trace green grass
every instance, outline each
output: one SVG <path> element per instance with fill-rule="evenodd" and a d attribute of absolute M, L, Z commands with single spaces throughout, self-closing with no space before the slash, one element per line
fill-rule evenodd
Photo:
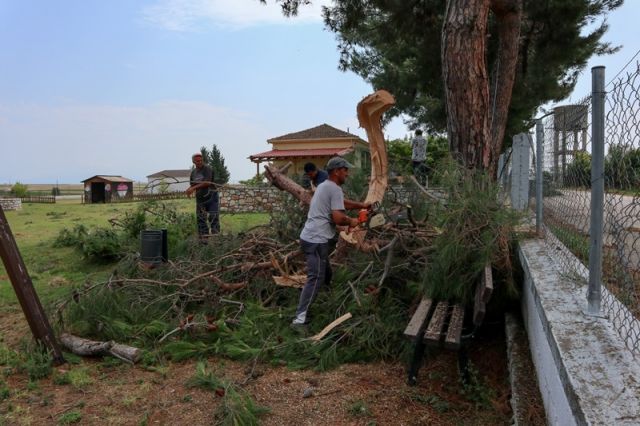
<path fill-rule="evenodd" d="M 13 234 L 25 264 L 43 304 L 60 296 L 69 285 L 78 284 L 88 280 L 95 281 L 107 276 L 114 266 L 107 264 L 93 264 L 85 262 L 79 253 L 72 248 L 53 248 L 53 240 L 64 227 L 71 228 L 80 223 L 88 227 L 100 226 L 108 228 L 110 219 L 115 218 L 127 211 L 135 210 L 139 203 L 114 204 L 91 204 L 83 205 L 73 200 L 65 201 L 54 204 L 23 204 L 22 210 L 5 212 Z M 268 222 L 268 214 L 221 214 L 221 231 L 234 233 Z M 17 308 L 17 299 L 3 265 L 0 264 L 0 313 Z M 195 211 L 194 200 L 175 200 L 167 202 L 186 212 Z"/>

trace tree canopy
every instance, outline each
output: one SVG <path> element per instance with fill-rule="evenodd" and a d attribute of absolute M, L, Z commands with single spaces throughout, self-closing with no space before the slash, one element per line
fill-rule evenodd
<path fill-rule="evenodd" d="M 447 123 L 441 50 L 444 18 L 452 1 L 430 0 L 334 0 L 332 6 L 323 8 L 326 27 L 336 34 L 340 56 L 339 69 L 354 71 L 372 85 L 374 89 L 384 88 L 394 94 L 397 103 L 390 116 L 403 113 L 410 117 L 412 127 L 425 125 L 433 132 L 444 132 Z M 604 18 L 608 12 L 620 6 L 624 0 L 523 0 L 520 18 L 519 38 L 515 78 L 504 136 L 507 138 L 528 128 L 538 107 L 548 102 L 565 99 L 574 88 L 577 78 L 591 56 L 614 52 L 617 48 L 601 40 L 608 27 Z M 499 52 L 500 48 L 499 23 L 495 12 L 488 17 L 485 59 L 491 84 L 489 96 L 494 97 L 504 75 L 500 69 Z M 309 4 L 310 0 L 278 0 L 286 15 L 295 15 L 299 6 Z M 485 0 L 493 6 L 497 3 L 509 4 L 509 1 Z"/>
<path fill-rule="evenodd" d="M 213 171 L 214 182 L 217 184 L 224 184 L 228 182 L 230 177 L 230 174 L 226 166 L 224 157 L 221 153 L 216 144 L 214 144 L 210 150 L 203 146 L 200 150 L 203 156 L 204 163 L 209 165 Z"/>

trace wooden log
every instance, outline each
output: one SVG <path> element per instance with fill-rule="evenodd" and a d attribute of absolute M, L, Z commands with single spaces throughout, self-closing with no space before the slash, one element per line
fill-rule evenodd
<path fill-rule="evenodd" d="M 278 169 L 272 166 L 264 165 L 265 172 L 265 176 L 269 181 L 273 185 L 279 189 L 288 192 L 294 196 L 294 198 L 308 206 L 312 197 L 312 193 L 301 186 L 285 175 Z"/>
<path fill-rule="evenodd" d="M 409 338 L 413 339 L 417 336 L 424 331 L 425 325 L 430 309 L 432 305 L 432 300 L 426 297 L 423 297 L 405 330 L 404 335 Z"/>
<path fill-rule="evenodd" d="M 457 304 L 453 306 L 445 339 L 444 344 L 445 348 L 450 349 L 458 349 L 460 346 L 462 330 L 463 326 L 464 314 L 464 310 L 461 304 Z"/>
<path fill-rule="evenodd" d="M 114 343 L 109 352 L 110 354 L 120 359 L 133 363 L 137 363 L 140 359 L 142 355 L 142 350 L 131 346 Z"/>
<path fill-rule="evenodd" d="M 352 318 L 352 313 L 346 313 L 329 324 L 319 333 L 311 337 L 310 340 L 317 342 L 327 335 L 330 331 L 348 319 Z"/>
<path fill-rule="evenodd" d="M 306 280 L 306 275 L 289 275 L 287 276 L 272 276 L 273 279 L 276 285 L 286 287 L 301 288 L 305 286 Z"/>
<path fill-rule="evenodd" d="M 442 337 L 443 329 L 445 325 L 448 309 L 448 302 L 444 301 L 440 301 L 437 305 L 430 321 L 425 332 L 424 337 L 425 341 L 429 343 L 439 343 Z"/>
<path fill-rule="evenodd" d="M 60 336 L 60 342 L 69 350 L 76 355 L 85 356 L 97 356 L 110 355 L 131 363 L 135 363 L 140 360 L 142 353 L 141 349 L 130 346 L 119 344 L 115 342 L 111 341 L 104 342 L 91 340 L 65 333 Z"/>
<path fill-rule="evenodd" d="M 79 337 L 69 334 L 62 334 L 60 337 L 60 342 L 74 354 L 82 356 L 97 356 L 102 355 L 109 351 L 113 345 L 113 342 L 108 341 L 108 342 L 95 341 Z"/>

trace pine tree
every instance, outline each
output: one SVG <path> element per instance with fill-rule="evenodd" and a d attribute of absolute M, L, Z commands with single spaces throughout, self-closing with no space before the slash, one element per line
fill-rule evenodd
<path fill-rule="evenodd" d="M 561 100 L 570 94 L 578 76 L 591 56 L 614 52 L 617 48 L 600 40 L 607 29 L 606 14 L 620 6 L 624 0 L 560 0 L 544 1 L 522 0 L 335 0 L 323 11 L 326 27 L 336 34 L 341 57 L 338 68 L 358 74 L 375 88 L 386 88 L 396 97 L 396 105 L 386 116 L 404 114 L 410 118 L 412 126 L 424 127 L 438 133 L 448 130 L 452 150 L 462 154 L 460 159 L 471 167 L 495 169 L 497 155 L 514 134 L 527 130 L 538 107 L 548 102 Z M 310 4 L 310 0 L 277 0 L 286 15 L 296 15 L 298 7 Z"/>
<path fill-rule="evenodd" d="M 209 151 L 204 147 L 200 148 L 203 153 L 203 158 L 206 164 L 209 164 L 213 171 L 214 179 L 215 184 L 226 184 L 229 180 L 230 174 L 226 166 L 224 157 L 221 153 L 216 144 L 213 144 L 211 151 Z"/>

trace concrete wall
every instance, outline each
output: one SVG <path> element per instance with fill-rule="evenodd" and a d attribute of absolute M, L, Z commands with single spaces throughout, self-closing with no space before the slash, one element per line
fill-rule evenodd
<path fill-rule="evenodd" d="M 548 423 L 554 425 L 640 425 L 640 361 L 633 356 L 608 320 L 604 318 L 588 316 L 584 313 L 586 306 L 586 287 L 583 279 L 576 280 L 560 273 L 553 260 L 558 250 L 567 250 L 559 246 L 550 248 L 541 240 L 533 239 L 520 242 L 519 253 L 525 276 L 523 288 L 523 315 L 529 338 L 534 363 L 544 402 Z"/>
<path fill-rule="evenodd" d="M 0 198 L 0 206 L 2 206 L 2 209 L 6 211 L 11 210 L 20 210 L 22 207 L 22 203 L 20 199 L 18 198 Z"/>

